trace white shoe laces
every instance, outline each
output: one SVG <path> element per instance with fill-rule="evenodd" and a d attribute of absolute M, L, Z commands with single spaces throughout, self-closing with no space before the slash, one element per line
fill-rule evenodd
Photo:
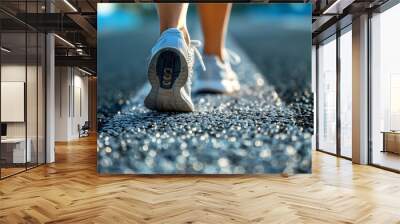
<path fill-rule="evenodd" d="M 239 65 L 237 64 L 241 63 L 241 57 L 235 52 L 229 49 L 225 48 L 224 51 L 224 57 L 226 57 L 229 62 L 230 63 L 234 65 Z"/>
<path fill-rule="evenodd" d="M 189 47 L 193 50 L 195 55 L 198 59 L 203 70 L 204 71 L 206 71 L 206 68 L 201 54 L 198 48 L 201 47 L 202 44 L 201 41 L 197 40 L 192 40 L 190 41 L 190 45 Z"/>

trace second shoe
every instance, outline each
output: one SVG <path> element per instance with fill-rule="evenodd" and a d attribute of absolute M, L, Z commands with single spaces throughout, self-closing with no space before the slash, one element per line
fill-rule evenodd
<path fill-rule="evenodd" d="M 193 85 L 193 92 L 200 93 L 214 93 L 229 94 L 234 92 L 240 90 L 240 86 L 237 75 L 232 69 L 231 65 L 232 57 L 235 61 L 234 63 L 240 63 L 240 57 L 232 52 L 225 50 L 225 57 L 223 62 L 218 56 L 212 55 L 203 55 L 204 65 L 205 63 L 206 70 L 199 70 L 196 74 L 195 79 Z"/>

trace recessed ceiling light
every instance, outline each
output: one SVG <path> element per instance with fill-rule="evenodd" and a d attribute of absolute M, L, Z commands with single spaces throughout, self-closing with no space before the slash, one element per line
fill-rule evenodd
<path fill-rule="evenodd" d="M 90 75 L 88 76 L 92 76 L 92 73 L 89 72 L 85 70 L 78 67 L 78 71 L 79 70 L 85 74 Z"/>
<path fill-rule="evenodd" d="M 68 41 L 62 37 L 56 34 L 54 34 L 54 36 L 66 44 L 73 48 L 75 48 L 75 45 Z"/>

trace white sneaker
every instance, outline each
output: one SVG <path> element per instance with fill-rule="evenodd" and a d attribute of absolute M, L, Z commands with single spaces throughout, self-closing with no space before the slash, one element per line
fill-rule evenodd
<path fill-rule="evenodd" d="M 240 90 L 240 85 L 236 74 L 231 67 L 231 63 L 240 63 L 240 57 L 236 54 L 229 50 L 225 50 L 224 63 L 217 56 L 211 55 L 203 55 L 203 59 L 205 64 L 206 70 L 201 71 L 197 72 L 193 85 L 193 91 L 197 93 L 216 93 L 229 94 Z"/>
<path fill-rule="evenodd" d="M 165 31 L 164 31 L 151 51 L 151 58 L 148 67 L 148 76 L 151 86 L 151 91 L 145 99 L 144 103 L 146 107 L 153 110 L 163 111 L 189 112 L 194 111 L 194 106 L 191 99 L 191 79 L 194 62 L 195 53 L 198 56 L 203 67 L 204 67 L 200 54 L 196 47 L 200 45 L 200 41 L 191 41 L 190 46 L 187 45 L 183 34 L 179 29 L 171 28 Z"/>

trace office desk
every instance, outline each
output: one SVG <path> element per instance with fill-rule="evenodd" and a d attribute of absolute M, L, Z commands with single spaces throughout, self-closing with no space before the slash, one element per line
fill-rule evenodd
<path fill-rule="evenodd" d="M 32 143 L 30 138 L 29 137 L 25 143 L 25 139 L 26 138 L 8 138 L 4 139 L 1 139 L 1 156 L 6 162 L 7 163 L 20 163 L 31 162 L 31 145 Z M 26 150 L 25 152 L 25 145 L 27 145 Z M 27 141 L 28 144 L 26 144 Z"/>
<path fill-rule="evenodd" d="M 390 152 L 398 154 L 400 154 L 400 131 L 395 131 L 397 132 L 391 131 L 385 131 L 387 132 L 382 132 L 383 134 L 383 151 L 381 152 Z"/>

